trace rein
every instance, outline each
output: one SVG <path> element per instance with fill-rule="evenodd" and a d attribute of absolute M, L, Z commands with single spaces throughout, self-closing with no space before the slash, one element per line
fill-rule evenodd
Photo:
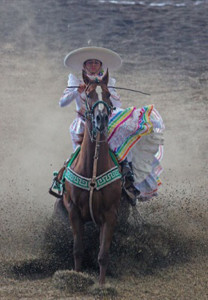
<path fill-rule="evenodd" d="M 102 142 L 106 142 L 107 140 L 107 136 L 105 133 L 106 137 L 103 141 L 100 141 L 100 136 L 101 132 L 96 130 L 96 129 L 93 118 L 94 118 L 94 113 L 95 109 L 99 104 L 103 104 L 106 107 L 108 116 L 111 114 L 112 109 L 105 101 L 101 100 L 96 101 L 92 106 L 92 108 L 90 109 L 88 101 L 89 96 L 86 94 L 85 102 L 86 108 L 85 116 L 90 118 L 92 126 L 92 131 L 90 134 L 90 130 L 88 126 L 87 124 L 87 126 L 89 133 L 91 141 L 91 142 L 96 141 L 95 150 L 93 165 L 93 171 L 92 178 L 90 186 L 89 205 L 90 213 L 92 219 L 95 225 L 97 225 L 97 224 L 94 218 L 93 211 L 93 203 L 92 205 L 93 193 L 95 188 L 97 171 L 97 166 L 99 154 L 100 144 Z"/>
<path fill-rule="evenodd" d="M 99 150 L 100 144 L 99 146 L 100 140 L 100 132 L 98 132 L 96 138 L 96 142 L 94 158 L 93 165 L 93 171 L 92 180 L 90 186 L 89 206 L 90 210 L 90 214 L 93 221 L 96 226 L 98 224 L 95 221 L 93 213 L 92 202 L 93 194 L 95 187 L 97 171 L 97 166 L 99 154 Z"/>

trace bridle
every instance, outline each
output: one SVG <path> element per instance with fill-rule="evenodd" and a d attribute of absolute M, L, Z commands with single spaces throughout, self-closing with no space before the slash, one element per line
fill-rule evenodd
<path fill-rule="evenodd" d="M 96 128 L 94 117 L 95 119 L 95 111 L 96 107 L 100 104 L 103 104 L 107 111 L 107 115 L 108 117 L 111 115 L 113 108 L 114 110 L 113 106 L 109 105 L 109 104 L 102 100 L 97 100 L 90 108 L 89 102 L 89 98 L 90 100 L 89 93 L 88 95 L 85 91 L 85 105 L 86 109 L 85 114 L 85 120 L 89 120 L 91 122 L 92 128 L 91 130 L 88 125 L 87 123 L 87 126 L 91 141 L 92 142 L 96 141 L 98 139 L 96 139 L 98 131 L 99 131 L 100 134 L 104 133 L 105 139 L 103 140 L 99 140 L 99 143 L 108 141 L 107 140 L 107 135 L 108 133 L 105 127 L 104 130 L 100 131 Z M 96 84 L 99 85 L 99 82 L 95 81 L 96 82 L 90 82 L 86 89 L 92 84 Z"/>
<path fill-rule="evenodd" d="M 111 114 L 113 109 L 113 106 L 109 105 L 109 104 L 102 100 L 98 100 L 93 104 L 91 108 L 90 109 L 89 101 L 90 97 L 88 93 L 87 94 L 85 89 L 85 96 L 86 94 L 85 101 L 86 110 L 85 115 L 85 119 L 90 121 L 92 126 L 91 131 L 90 129 L 87 121 L 86 123 L 91 141 L 91 142 L 95 142 L 95 151 L 94 155 L 93 164 L 92 176 L 90 185 L 89 204 L 90 214 L 93 221 L 96 226 L 97 224 L 94 218 L 92 200 L 93 202 L 93 193 L 95 188 L 97 172 L 97 167 L 100 148 L 100 143 L 105 142 L 107 142 L 108 134 L 108 129 L 104 128 L 104 130 L 102 131 L 98 130 L 95 124 L 95 109 L 101 104 L 103 104 L 107 111 L 107 113 L 108 119 Z M 97 82 L 90 82 L 86 89 L 88 89 L 90 84 L 97 84 L 94 90 L 96 90 L 97 85 L 99 85 L 99 82 L 95 81 Z M 105 138 L 101 141 L 101 134 L 103 133 Z"/>

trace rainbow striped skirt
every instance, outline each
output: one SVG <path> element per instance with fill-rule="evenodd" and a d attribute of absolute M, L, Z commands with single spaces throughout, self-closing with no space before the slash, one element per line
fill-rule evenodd
<path fill-rule="evenodd" d="M 162 171 L 162 168 L 160 164 L 163 154 L 163 143 L 164 141 L 163 136 L 164 124 L 161 117 L 152 104 L 141 108 L 131 107 L 124 109 L 117 108 L 111 116 L 108 129 L 108 140 L 110 148 L 115 154 L 119 162 L 121 162 L 126 158 L 130 161 L 132 161 L 135 178 L 135 186 L 141 193 L 141 200 L 147 200 L 156 195 L 157 193 L 158 187 L 161 183 L 159 176 Z"/>

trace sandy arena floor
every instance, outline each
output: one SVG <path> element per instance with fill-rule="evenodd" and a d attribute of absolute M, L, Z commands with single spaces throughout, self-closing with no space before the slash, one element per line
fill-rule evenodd
<path fill-rule="evenodd" d="M 71 49 L 88 45 L 103 46 L 110 48 L 120 53 L 124 61 L 122 69 L 112 75 L 116 77 L 118 86 L 133 88 L 151 93 L 150 97 L 124 91 L 120 92 L 124 108 L 132 105 L 139 106 L 154 103 L 163 118 L 166 126 L 165 137 L 165 152 L 163 162 L 164 170 L 161 177 L 163 183 L 158 197 L 147 203 L 140 203 L 137 207 L 146 223 L 171 231 L 181 241 L 189 239 L 190 243 L 180 246 L 191 248 L 192 255 L 186 261 L 155 270 L 151 275 L 132 275 L 128 273 L 117 279 L 110 277 L 106 280 L 116 287 L 118 292 L 118 299 L 146 299 L 150 300 L 175 299 L 204 300 L 208 298 L 207 279 L 207 256 L 208 236 L 207 232 L 208 168 L 208 97 L 208 70 L 207 63 L 208 29 L 207 18 L 208 4 L 190 5 L 183 7 L 152 7 L 140 5 L 120 5 L 95 1 L 81 1 L 58 0 L 34 1 L 30 0 L 8 1 L 0 0 L 0 52 L 1 56 L 0 91 L 0 126 L 1 130 L 0 165 L 1 182 L 0 197 L 0 249 L 1 265 L 9 261 L 14 263 L 20 260 L 37 257 L 42 244 L 44 231 L 53 211 L 54 199 L 48 193 L 53 171 L 59 168 L 72 151 L 68 128 L 75 115 L 75 105 L 62 109 L 58 108 L 58 101 L 66 85 L 69 71 L 63 65 L 63 58 Z M 2 271 L 0 275 L 0 299 L 95 299 L 87 294 L 72 295 L 54 288 L 51 277 L 35 280 L 23 279 L 13 279 Z"/>

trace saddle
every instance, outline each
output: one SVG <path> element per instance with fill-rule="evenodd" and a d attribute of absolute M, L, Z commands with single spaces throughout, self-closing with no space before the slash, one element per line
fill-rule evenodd
<path fill-rule="evenodd" d="M 115 165 L 116 166 L 117 166 L 119 170 L 117 175 L 117 178 L 121 177 L 122 181 L 122 190 L 126 197 L 125 197 L 129 203 L 133 206 L 135 206 L 137 202 L 137 197 L 138 197 L 140 193 L 133 185 L 133 171 L 131 165 L 126 161 L 120 165 L 119 164 L 114 153 L 109 149 L 110 155 Z M 65 177 L 67 170 L 67 168 L 71 166 L 73 162 L 78 155 L 81 147 L 79 147 L 71 156 L 69 159 L 65 161 L 63 167 L 57 172 L 56 170 L 53 174 L 54 178 L 51 186 L 49 189 L 49 193 L 57 198 L 62 198 L 64 191 L 65 181 Z M 119 173 L 121 174 L 119 177 Z"/>

